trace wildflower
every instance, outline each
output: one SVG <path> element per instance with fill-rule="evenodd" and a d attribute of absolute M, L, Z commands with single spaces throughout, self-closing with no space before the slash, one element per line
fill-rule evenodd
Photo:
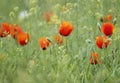
<path fill-rule="evenodd" d="M 114 29 L 114 25 L 113 24 L 109 22 L 105 22 L 105 24 L 104 22 L 101 28 L 101 32 L 105 35 L 108 36 L 111 36 L 113 33 Z"/>
<path fill-rule="evenodd" d="M 112 18 L 112 14 L 109 14 L 109 15 L 102 17 L 101 17 L 100 21 L 102 22 L 106 22 L 111 21 L 113 17 Z"/>
<path fill-rule="evenodd" d="M 10 25 L 7 23 L 2 23 L 0 30 L 0 37 L 5 37 L 9 35 L 10 33 Z"/>
<path fill-rule="evenodd" d="M 26 45 L 30 40 L 30 36 L 29 33 L 23 32 L 21 34 L 20 32 L 17 36 L 17 39 L 18 43 L 22 46 Z"/>
<path fill-rule="evenodd" d="M 54 41 L 58 44 L 62 44 L 64 40 L 63 39 L 61 35 L 58 34 L 53 37 Z"/>
<path fill-rule="evenodd" d="M 56 24 L 57 25 L 61 23 L 61 21 L 58 16 L 58 15 L 54 13 L 51 17 L 50 25 L 51 24 Z"/>
<path fill-rule="evenodd" d="M 44 19 L 45 17 L 46 22 L 50 22 L 53 15 L 53 12 L 49 11 L 44 14 Z"/>
<path fill-rule="evenodd" d="M 50 41 L 46 38 L 42 37 L 44 38 L 40 38 L 39 41 L 39 43 L 40 47 L 44 50 L 46 50 L 47 47 L 50 46 Z"/>
<path fill-rule="evenodd" d="M 11 28 L 10 32 L 12 37 L 15 38 L 17 37 L 17 35 L 23 32 L 21 27 L 15 24 L 16 25 L 12 25 Z"/>
<path fill-rule="evenodd" d="M 107 16 L 108 21 L 112 20 L 113 16 L 112 18 L 112 14 L 111 14 Z"/>
<path fill-rule="evenodd" d="M 68 22 L 64 21 L 66 22 L 62 22 L 62 25 L 61 23 L 59 31 L 60 35 L 65 36 L 69 36 L 73 30 L 74 28 L 72 24 Z"/>
<path fill-rule="evenodd" d="M 97 36 L 96 39 L 96 43 L 97 47 L 102 49 L 103 48 L 107 48 L 110 43 L 111 39 L 106 36 Z"/>
<path fill-rule="evenodd" d="M 99 56 L 97 52 L 91 52 L 90 60 L 90 64 L 98 64 L 98 62 L 102 62 L 102 61 Z"/>
<path fill-rule="evenodd" d="M 27 18 L 28 14 L 28 10 L 27 12 L 26 10 L 19 13 L 19 19 L 22 20 L 26 18 Z"/>

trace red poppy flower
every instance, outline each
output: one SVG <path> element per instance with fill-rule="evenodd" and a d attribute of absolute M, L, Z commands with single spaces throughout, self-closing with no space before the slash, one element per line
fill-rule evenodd
<path fill-rule="evenodd" d="M 103 48 L 107 48 L 109 46 L 110 42 L 110 38 L 109 38 L 106 36 L 97 36 L 96 39 L 96 43 L 97 47 L 102 49 Z"/>
<path fill-rule="evenodd" d="M 68 22 L 62 22 L 62 25 L 61 23 L 59 31 L 60 35 L 65 36 L 69 36 L 73 30 L 74 28 L 72 24 Z"/>
<path fill-rule="evenodd" d="M 44 50 L 46 50 L 47 47 L 50 46 L 50 41 L 46 38 L 42 37 L 44 38 L 40 38 L 39 41 L 39 43 L 40 47 Z"/>
<path fill-rule="evenodd" d="M 15 38 L 17 37 L 17 35 L 23 32 L 21 27 L 20 27 L 17 25 L 12 25 L 11 28 L 10 32 L 12 37 Z"/>
<path fill-rule="evenodd" d="M 113 17 L 112 18 L 112 14 L 109 14 L 109 15 L 102 17 L 101 17 L 100 21 L 102 22 L 106 22 L 111 21 Z"/>
<path fill-rule="evenodd" d="M 46 22 L 50 22 L 51 20 L 52 15 L 53 17 L 53 12 L 49 11 L 44 14 L 44 19 L 45 17 Z"/>
<path fill-rule="evenodd" d="M 113 33 L 114 29 L 114 25 L 112 23 L 108 22 L 105 23 L 104 22 L 101 28 L 101 31 L 104 35 L 109 36 L 111 36 Z"/>
<path fill-rule="evenodd" d="M 94 52 L 91 52 L 90 63 L 91 64 L 98 64 L 99 61 L 101 64 L 102 61 L 99 57 L 98 53 Z"/>
<path fill-rule="evenodd" d="M 26 45 L 30 40 L 30 35 L 28 33 L 22 32 L 23 33 L 19 33 L 17 36 L 17 39 L 18 43 L 22 46 Z"/>
<path fill-rule="evenodd" d="M 112 14 L 109 14 L 107 17 L 108 21 L 111 21 L 113 17 L 112 18 Z"/>
<path fill-rule="evenodd" d="M 103 46 L 103 38 L 101 36 L 97 36 L 96 39 L 96 45 L 99 47 L 97 48 L 102 48 Z"/>
<path fill-rule="evenodd" d="M 98 63 L 97 60 L 92 58 L 92 55 L 90 58 L 90 64 L 97 64 Z"/>
<path fill-rule="evenodd" d="M 58 34 L 53 37 L 55 42 L 58 44 L 62 44 L 64 41 L 61 35 Z"/>
<path fill-rule="evenodd" d="M 9 24 L 7 23 L 2 23 L 0 30 L 0 37 L 5 37 L 9 35 L 10 33 L 10 28 L 11 28 Z"/>

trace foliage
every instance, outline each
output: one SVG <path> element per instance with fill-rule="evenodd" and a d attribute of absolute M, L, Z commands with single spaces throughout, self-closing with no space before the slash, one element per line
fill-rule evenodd
<path fill-rule="evenodd" d="M 0 4 L 0 24 L 7 22 L 11 24 L 17 24 L 22 27 L 23 31 L 29 32 L 30 36 L 30 40 L 28 44 L 24 46 L 22 46 L 18 43 L 10 36 L 4 38 L 0 38 L 0 83 L 114 83 L 120 83 L 120 47 L 120 32 L 119 34 L 120 28 L 119 18 L 120 16 L 120 7 L 119 9 L 120 0 L 2 0 Z M 101 26 L 100 18 L 103 16 L 107 16 L 108 14 L 112 14 L 113 18 L 118 20 L 115 25 L 115 29 L 111 37 L 110 45 L 106 48 L 99 49 L 96 45 L 95 40 L 96 36 L 103 35 L 97 27 L 98 22 Z M 54 35 L 58 34 L 60 25 L 64 21 L 68 21 L 74 26 L 74 30 L 70 35 L 66 37 L 61 37 L 64 39 L 64 43 L 60 44 L 55 43 L 54 38 L 53 40 Z M 49 47 L 45 50 L 40 49 L 38 38 L 46 37 L 50 39 L 51 43 Z M 102 59 L 102 63 L 94 64 L 90 64 L 90 57 L 93 50 L 98 53 L 100 58 Z M 53 11 L 50 22 L 47 22 L 44 17 L 45 13 L 49 11 Z"/>

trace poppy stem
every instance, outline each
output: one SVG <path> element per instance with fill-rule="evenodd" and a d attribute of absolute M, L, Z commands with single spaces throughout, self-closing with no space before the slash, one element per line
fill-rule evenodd
<path fill-rule="evenodd" d="M 68 49 L 67 44 L 67 37 L 66 40 L 65 44 L 66 50 Z M 63 36 L 62 37 L 63 39 Z"/>
<path fill-rule="evenodd" d="M 52 54 L 52 48 L 51 47 L 53 46 L 51 46 L 49 51 L 50 53 L 51 56 Z"/>
<path fill-rule="evenodd" d="M 36 49 L 34 49 L 32 53 L 32 57 L 33 56 L 35 55 Z"/>
<path fill-rule="evenodd" d="M 112 49 L 112 59 L 114 60 L 115 59 L 114 52 Z"/>

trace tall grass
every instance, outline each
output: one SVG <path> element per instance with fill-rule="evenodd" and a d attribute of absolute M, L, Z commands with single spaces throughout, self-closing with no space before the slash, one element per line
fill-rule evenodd
<path fill-rule="evenodd" d="M 120 83 L 120 47 L 119 48 L 120 42 L 120 33 L 119 35 L 120 27 L 120 22 L 119 24 L 120 18 L 120 11 L 119 7 L 120 1 L 118 0 L 9 0 L 3 0 L 0 4 L 0 23 L 7 22 L 13 24 L 17 24 L 22 27 L 24 31 L 29 32 L 31 37 L 31 41 L 25 46 L 21 46 L 15 41 L 10 36 L 5 38 L 0 38 L 0 83 L 114 83 Z M 102 34 L 97 27 L 97 23 L 98 23 L 101 16 L 105 16 L 111 13 L 116 19 L 117 17 L 117 22 L 115 26 L 115 30 L 112 36 L 112 41 L 107 49 L 100 49 L 96 47 L 95 41 L 95 37 Z M 59 26 L 62 21 L 68 21 L 72 23 L 75 28 L 73 32 L 68 37 L 64 37 L 67 42 L 61 45 L 56 45 L 52 39 L 54 35 L 58 33 Z M 51 40 L 51 46 L 46 49 L 48 50 L 42 50 L 39 46 L 38 39 L 42 37 L 49 37 Z M 101 58 L 103 62 L 96 65 L 91 65 L 89 59 L 93 50 L 97 52 Z M 56 16 L 51 23 L 47 23 L 44 18 L 44 13 L 47 11 L 53 11 Z M 28 16 L 24 19 L 20 19 L 19 14 L 23 11 L 27 11 Z"/>

